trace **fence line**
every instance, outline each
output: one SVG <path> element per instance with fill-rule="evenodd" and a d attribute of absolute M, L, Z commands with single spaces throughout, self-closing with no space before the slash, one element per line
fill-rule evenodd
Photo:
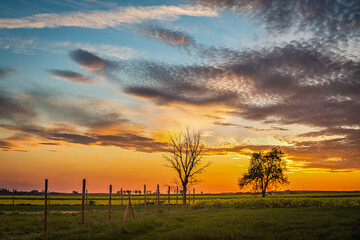
<path fill-rule="evenodd" d="M 85 205 L 87 211 L 88 201 L 88 189 L 86 189 L 86 179 L 83 179 L 82 184 L 81 209 L 81 225 L 83 226 L 85 222 Z M 47 232 L 47 224 L 48 214 L 50 207 L 50 193 L 48 193 L 48 179 L 45 179 L 44 202 L 44 232 Z M 131 191 L 128 191 L 128 203 L 125 211 L 124 218 L 125 222 L 129 216 L 130 219 L 135 219 L 135 215 L 131 201 Z M 108 216 L 108 222 L 111 223 L 112 207 L 112 186 L 110 183 L 109 188 Z M 166 201 L 160 201 L 160 193 L 159 184 L 157 184 L 156 191 L 154 194 L 155 198 L 154 201 L 154 205 L 156 204 L 157 209 L 160 210 L 160 204 Z M 143 191 L 144 199 L 144 215 L 147 216 L 147 209 L 148 201 L 147 203 L 148 195 L 146 186 L 144 183 L 144 193 Z M 172 187 L 168 186 L 168 192 L 167 190 L 168 200 L 168 208 L 169 214 L 171 209 L 171 188 Z M 177 185 L 176 190 L 176 201 L 175 205 L 177 210 L 178 206 L 179 189 Z M 15 189 L 13 189 L 12 204 L 13 209 L 15 205 Z M 121 188 L 120 192 L 121 206 L 123 206 L 123 189 Z M 193 205 L 195 202 L 195 187 L 193 190 Z M 189 204 L 190 206 L 191 199 L 190 190 L 189 193 Z M 59 198 L 54 200 L 64 200 Z M 89 201 L 90 205 L 91 205 L 93 201 Z M 166 197 L 166 193 L 162 195 Z M 139 202 L 141 205 L 141 198 Z M 149 191 L 149 192 L 151 196 L 151 191 Z"/>

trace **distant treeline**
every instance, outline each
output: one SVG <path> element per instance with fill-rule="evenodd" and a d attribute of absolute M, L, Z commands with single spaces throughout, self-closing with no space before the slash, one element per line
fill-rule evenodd
<path fill-rule="evenodd" d="M 0 188 L 0 195 L 12 195 L 14 193 L 15 196 L 16 195 L 42 195 L 45 193 L 42 191 L 35 190 L 27 191 L 20 191 L 14 190 L 14 191 L 4 188 Z M 65 193 L 61 193 L 51 192 L 52 195 L 62 195 Z"/>
<path fill-rule="evenodd" d="M 25 191 L 20 191 L 14 190 L 14 194 L 17 195 L 41 195 L 42 193 L 37 190 Z M 13 193 L 13 191 L 5 188 L 1 188 L 0 191 L 0 195 L 12 195 Z"/>

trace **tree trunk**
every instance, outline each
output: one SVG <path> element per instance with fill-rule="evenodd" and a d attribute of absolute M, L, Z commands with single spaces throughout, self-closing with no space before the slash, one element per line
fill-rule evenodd
<path fill-rule="evenodd" d="M 265 197 L 266 194 L 266 190 L 263 190 L 262 193 L 262 197 Z"/>
<path fill-rule="evenodd" d="M 186 203 L 186 199 L 187 187 L 186 185 L 183 185 L 183 193 L 182 191 L 183 195 L 183 204 L 185 207 Z"/>

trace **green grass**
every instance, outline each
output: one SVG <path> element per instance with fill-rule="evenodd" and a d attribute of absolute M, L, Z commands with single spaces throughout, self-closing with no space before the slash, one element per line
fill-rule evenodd
<path fill-rule="evenodd" d="M 134 205 L 136 220 L 123 221 L 125 206 L 116 205 L 112 207 L 112 223 L 108 224 L 107 217 L 108 209 L 106 205 L 100 205 L 88 206 L 85 216 L 85 226 L 80 226 L 81 214 L 81 206 L 73 204 L 67 205 L 51 205 L 48 217 L 48 233 L 43 233 L 43 205 L 15 205 L 14 210 L 11 205 L 0 205 L 0 239 L 176 239 L 289 239 L 360 239 L 360 207 L 359 203 L 360 195 L 340 195 L 332 196 L 327 194 L 309 195 L 298 195 L 269 196 L 264 199 L 257 196 L 215 195 L 211 198 L 206 195 L 206 199 L 198 200 L 195 205 L 183 208 L 172 205 L 169 213 L 168 207 L 164 205 L 158 210 L 156 206 L 147 206 L 147 216 L 144 216 L 144 205 Z"/>

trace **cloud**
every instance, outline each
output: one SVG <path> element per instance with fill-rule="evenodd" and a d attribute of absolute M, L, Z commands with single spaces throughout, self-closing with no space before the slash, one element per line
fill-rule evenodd
<path fill-rule="evenodd" d="M 0 68 L 0 79 L 2 79 L 10 75 L 17 74 L 18 72 L 10 68 Z"/>
<path fill-rule="evenodd" d="M 157 105 L 167 105 L 173 103 L 182 103 L 201 106 L 204 105 L 211 105 L 215 104 L 217 105 L 228 102 L 237 97 L 231 93 L 223 93 L 217 92 L 209 93 L 209 89 L 199 89 L 194 86 L 194 92 L 198 92 L 200 95 L 194 95 L 190 85 L 189 85 L 187 90 L 182 89 L 183 94 L 179 93 L 175 94 L 173 89 L 159 89 L 147 87 L 128 87 L 124 89 L 124 92 L 130 95 L 135 96 L 140 98 L 154 101 Z"/>
<path fill-rule="evenodd" d="M 117 59 L 128 59 L 141 56 L 145 54 L 144 52 L 141 52 L 130 47 L 113 45 L 107 44 L 102 44 L 84 43 L 64 41 L 50 41 L 42 39 L 34 38 L 28 39 L 24 39 L 13 37 L 0 37 L 0 48 L 7 49 L 17 54 L 23 54 L 32 55 L 36 54 L 36 51 L 45 51 L 57 54 L 66 54 L 70 51 L 74 49 L 81 49 L 98 54 L 101 56 L 105 56 Z"/>
<path fill-rule="evenodd" d="M 13 148 L 15 147 L 14 144 L 11 143 L 11 142 L 4 140 L 0 140 L 0 149 L 2 149 L 4 151 L 9 151 Z"/>
<path fill-rule="evenodd" d="M 103 59 L 85 50 L 79 49 L 75 50 L 70 52 L 70 58 L 76 62 L 79 66 L 92 71 L 99 71 L 111 65 L 109 61 Z"/>
<path fill-rule="evenodd" d="M 58 92 L 50 89 L 37 89 L 23 93 L 12 94 L 5 92 L 0 92 L 0 123 L 12 124 L 33 125 L 37 123 L 40 119 L 46 123 L 56 124 L 56 127 L 64 129 L 65 127 L 72 131 L 79 127 L 93 133 L 101 132 L 106 133 L 121 132 L 121 129 L 126 129 L 127 132 L 134 133 L 141 131 L 142 129 L 141 125 L 133 122 L 125 118 L 121 112 L 123 108 L 116 104 L 102 100 L 75 96 Z M 71 128 L 67 127 L 74 126 Z"/>
<path fill-rule="evenodd" d="M 252 1 L 242 0 L 238 1 L 226 0 L 214 0 L 210 1 L 204 0 L 197 0 L 195 1 L 204 5 L 204 6 L 211 7 L 215 10 L 226 10 L 235 11 L 242 15 L 248 16 L 265 25 L 269 32 L 287 32 L 291 31 L 304 32 L 308 31 L 312 32 L 319 37 L 324 37 L 328 39 L 345 40 L 352 38 L 356 38 L 360 37 L 360 18 L 359 9 L 360 5 L 359 1 L 348 1 L 344 0 L 332 1 L 315 0 L 311 1 L 286 1 L 280 0 L 270 1 L 264 0 Z"/>
<path fill-rule="evenodd" d="M 336 170 L 343 169 L 360 169 L 360 151 L 358 147 L 360 143 L 360 130 L 356 129 L 347 129 L 338 128 L 334 129 L 328 129 L 324 131 L 312 133 L 308 133 L 308 136 L 312 135 L 327 136 L 338 136 L 338 137 L 331 139 L 319 141 L 309 140 L 294 142 L 294 147 L 288 150 L 295 160 L 302 160 L 307 162 L 304 168 L 324 168 Z M 341 136 L 337 135 L 341 134 Z"/>
<path fill-rule="evenodd" d="M 92 133 L 83 133 L 75 131 L 69 131 L 68 129 L 56 128 L 49 128 L 32 125 L 1 125 L 1 127 L 12 131 L 15 131 L 19 134 L 25 135 L 33 142 L 33 146 L 37 144 L 42 145 L 55 145 L 74 144 L 78 144 L 90 146 L 94 145 L 101 146 L 114 146 L 126 149 L 131 149 L 137 151 L 150 153 L 153 152 L 163 152 L 168 143 L 159 142 L 151 138 L 131 133 L 122 133 L 107 135 Z M 15 151 L 22 147 L 15 138 L 0 139 L 0 147 L 5 151 Z M 22 139 L 21 144 L 27 143 Z"/>
<path fill-rule="evenodd" d="M 95 79 L 84 74 L 75 72 L 68 70 L 48 70 L 49 73 L 55 78 L 62 79 L 60 80 L 70 81 L 81 84 L 91 84 L 96 82 L 96 80 Z"/>
<path fill-rule="evenodd" d="M 168 45 L 181 49 L 185 49 L 187 53 L 191 55 L 195 54 L 199 57 L 205 60 L 215 62 L 223 59 L 227 55 L 232 54 L 237 51 L 228 48 L 211 46 L 197 42 L 193 37 L 186 33 L 186 32 L 168 27 L 161 26 L 157 24 L 140 24 L 132 28 L 135 32 L 139 33 L 146 38 L 158 40 Z"/>
<path fill-rule="evenodd" d="M 360 170 L 360 150 L 356 147 L 359 143 L 359 132 L 355 133 L 357 140 L 353 141 L 349 141 L 352 137 L 348 138 L 347 136 L 335 139 L 319 141 L 293 141 L 291 146 L 280 146 L 281 150 L 286 153 L 286 158 L 292 161 L 296 164 L 301 163 L 301 169 L 316 168 L 327 169 L 333 171 L 345 170 L 349 171 L 356 170 Z M 251 152 L 265 151 L 271 149 L 274 145 L 253 145 L 240 144 L 233 146 L 217 146 L 206 148 L 206 155 L 217 155 L 238 154 L 247 156 L 251 156 Z"/>
<path fill-rule="evenodd" d="M 181 31 L 171 29 L 156 25 L 150 24 L 144 24 L 139 26 L 137 31 L 138 31 L 144 36 L 148 38 L 156 39 L 161 41 L 172 46 L 180 46 L 187 47 L 191 45 L 195 45 L 197 43 L 196 42 L 192 37 Z"/>
<path fill-rule="evenodd" d="M 141 52 L 130 47 L 122 47 L 113 45 L 105 44 L 99 44 L 79 43 L 72 43 L 68 44 L 74 49 L 75 48 L 82 49 L 87 51 L 96 53 L 102 55 L 100 56 L 105 56 L 123 60 L 141 56 L 145 54 L 144 52 Z"/>
<path fill-rule="evenodd" d="M 47 145 L 63 145 L 74 144 L 106 146 L 112 146 L 144 152 L 155 152 L 162 151 L 166 143 L 156 141 L 155 139 L 145 136 L 144 125 L 136 123 L 124 117 L 116 104 L 102 100 L 81 97 L 65 94 L 47 89 L 45 90 L 37 89 L 26 93 L 11 94 L 6 92 L 0 92 L 0 129 L 4 130 L 0 142 L 0 148 L 5 151 L 28 151 L 29 147 L 33 147 Z"/>
<path fill-rule="evenodd" d="M 0 19 L 0 28 L 14 29 L 15 28 L 46 28 L 69 27 L 97 28 L 98 29 L 118 26 L 122 24 L 135 24 L 151 20 L 175 20 L 182 16 L 213 17 L 218 16 L 217 12 L 207 7 L 190 5 L 170 6 L 161 5 L 163 6 L 133 7 L 120 7 L 114 10 L 104 11 L 106 10 L 99 11 L 79 12 L 81 11 L 57 14 L 51 13 L 39 14 L 27 17 L 19 18 L 4 18 Z"/>
<path fill-rule="evenodd" d="M 119 68 L 111 72 L 118 75 L 113 80 L 117 81 L 125 93 L 140 98 L 152 101 L 159 105 L 188 104 L 200 107 L 207 105 L 224 105 L 230 109 L 229 113 L 247 120 L 279 125 L 300 124 L 325 129 L 340 129 L 350 125 L 355 129 L 360 127 L 360 94 L 360 82 L 358 77 L 360 73 L 360 62 L 354 59 L 350 59 L 329 50 L 325 45 L 313 39 L 311 43 L 299 41 L 295 41 L 274 47 L 255 50 L 238 51 L 215 48 L 214 52 L 220 56 L 222 61 L 199 65 L 183 65 L 141 60 L 132 60 L 119 63 Z M 295 141 L 296 147 L 290 149 L 298 161 L 306 159 L 308 166 L 323 164 L 324 168 L 338 169 L 343 168 L 357 168 L 358 158 L 350 159 L 350 155 L 355 156 L 359 154 L 355 147 L 347 148 L 349 154 L 341 154 L 341 150 L 331 152 L 342 160 L 337 163 L 329 162 L 325 156 L 328 150 L 335 147 L 334 141 L 321 141 L 321 147 L 314 141 L 309 141 L 307 146 Z M 338 143 L 350 144 L 353 140 L 354 135 L 346 134 Z M 319 151 L 316 156 L 309 153 Z M 302 154 L 306 150 L 309 154 Z M 213 51 L 209 48 L 209 54 Z"/>
<path fill-rule="evenodd" d="M 126 93 L 152 100 L 163 105 L 168 103 L 179 102 L 184 102 L 195 105 L 218 104 L 225 104 L 234 109 L 233 114 L 238 115 L 250 120 L 262 120 L 267 121 L 274 117 L 284 124 L 290 124 L 294 123 L 325 127 L 335 126 L 343 124 L 353 125 L 358 123 L 356 110 L 359 106 L 359 99 L 360 83 L 358 78 L 360 63 L 334 54 L 301 42 L 293 42 L 283 46 L 250 51 L 239 51 L 225 52 L 222 63 L 211 65 L 171 65 L 159 62 L 143 61 L 136 61 L 122 62 L 118 72 L 118 80 Z"/>
<path fill-rule="evenodd" d="M 14 96 L 8 93 L 0 91 L 0 121 L 3 120 L 21 121 L 21 119 L 32 118 L 36 116 L 36 113 L 33 111 L 32 106 L 33 106 L 32 102 L 27 99 L 20 96 Z"/>
<path fill-rule="evenodd" d="M 130 132 L 136 124 L 123 117 L 120 111 L 118 110 L 119 106 L 106 101 L 69 95 L 47 89 L 45 90 L 39 90 L 29 91 L 26 98 L 30 99 L 33 104 L 32 109 L 36 109 L 37 111 L 42 113 L 43 118 L 50 122 L 62 123 L 69 124 L 73 126 L 87 127 L 89 132 L 95 132 L 119 130 L 126 126 Z M 58 125 L 62 128 L 65 126 Z"/>
<path fill-rule="evenodd" d="M 214 122 L 215 125 L 226 126 L 234 127 L 238 128 L 242 128 L 255 131 L 270 131 L 279 130 L 283 131 L 287 130 L 286 128 L 274 127 L 266 129 L 263 129 L 250 126 L 247 126 L 239 124 L 229 123 L 217 121 Z"/>
<path fill-rule="evenodd" d="M 220 104 L 233 109 L 232 114 L 237 115 L 249 120 L 268 122 L 276 122 L 280 124 L 301 124 L 324 128 L 340 127 L 344 125 L 359 125 L 360 114 L 357 110 L 360 105 L 360 83 L 358 78 L 360 66 L 360 62 L 346 58 L 329 51 L 323 51 L 327 47 L 319 42 L 315 44 L 294 41 L 282 46 L 257 50 L 239 51 L 231 50 L 222 52 L 223 62 L 206 65 L 174 65 L 158 62 L 142 60 L 121 61 L 117 63 L 119 67 L 111 72 L 117 75 L 113 80 L 118 81 L 124 92 L 130 95 L 153 101 L 157 104 L 164 105 L 179 103 L 184 103 L 198 106 Z M 100 63 L 106 61 L 101 59 Z"/>

